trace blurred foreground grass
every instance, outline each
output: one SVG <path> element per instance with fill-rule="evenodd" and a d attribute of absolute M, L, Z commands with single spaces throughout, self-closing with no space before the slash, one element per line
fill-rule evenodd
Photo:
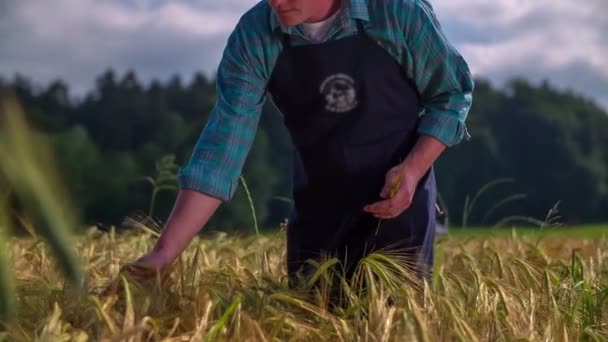
<path fill-rule="evenodd" d="M 542 238 L 517 234 L 489 236 L 446 237 L 438 245 L 438 262 L 433 286 L 419 291 L 406 287 L 392 287 L 379 281 L 363 296 L 353 298 L 347 308 L 334 313 L 328 310 L 322 294 L 309 298 L 286 287 L 284 232 L 268 234 L 259 237 L 215 235 L 207 238 L 196 238 L 174 267 L 168 278 L 138 285 L 118 276 L 120 266 L 148 251 L 156 238 L 148 232 L 104 233 L 92 230 L 77 241 L 76 248 L 85 267 L 88 296 L 78 296 L 66 290 L 65 281 L 49 257 L 46 245 L 32 238 L 15 238 L 9 243 L 19 309 L 17 321 L 4 327 L 4 336 L 12 340 L 139 340 L 302 341 L 433 341 L 446 340 L 479 341 L 512 340 L 553 341 L 577 340 L 604 341 L 608 339 L 608 239 L 582 236 L 564 238 L 549 235 Z M 391 268 L 369 262 L 365 272 L 382 273 Z M 389 294 L 395 299 L 388 303 Z"/>
<path fill-rule="evenodd" d="M 34 224 L 25 225 L 31 236 L 42 238 L 52 250 L 55 257 L 72 286 L 72 291 L 82 291 L 83 272 L 76 259 L 76 254 L 72 245 L 71 234 L 79 224 L 54 162 L 48 138 L 38 132 L 29 128 L 24 115 L 13 94 L 0 86 L 0 320 L 10 320 L 14 317 L 16 309 L 12 277 L 6 254 L 8 236 L 12 233 L 13 222 L 16 217 Z M 12 205 L 11 200 L 18 200 L 18 205 Z"/>

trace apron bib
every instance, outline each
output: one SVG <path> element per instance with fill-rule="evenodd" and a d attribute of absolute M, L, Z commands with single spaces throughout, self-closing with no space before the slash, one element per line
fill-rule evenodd
<path fill-rule="evenodd" d="M 268 84 L 268 89 L 277 108 L 281 111 L 295 148 L 293 189 L 294 207 L 287 226 L 287 259 L 290 281 L 300 271 L 307 272 L 307 259 L 318 260 L 325 256 L 338 256 L 347 270 L 351 270 L 361 258 L 373 251 L 393 249 L 408 255 L 427 272 L 432 268 L 435 225 L 436 184 L 433 167 L 420 181 L 411 206 L 396 218 L 383 221 L 376 235 L 378 219 L 363 211 L 364 206 L 378 201 L 388 170 L 404 160 L 418 138 L 417 129 L 421 107 L 420 98 L 415 87 L 402 68 L 392 56 L 366 35 L 361 21 L 357 21 L 358 35 L 314 45 L 291 46 L 291 36 L 284 34 L 283 41 L 284 48 L 278 59 Z"/>

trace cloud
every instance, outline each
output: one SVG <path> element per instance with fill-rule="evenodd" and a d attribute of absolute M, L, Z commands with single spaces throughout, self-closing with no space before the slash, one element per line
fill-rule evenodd
<path fill-rule="evenodd" d="M 568 0 L 538 0 L 534 1 L 512 0 L 487 1 L 483 0 L 436 1 L 435 9 L 446 34 L 467 60 L 474 74 L 488 78 L 501 83 L 512 77 L 523 77 L 534 81 L 547 80 L 562 89 L 568 89 L 594 99 L 608 109 L 608 37 L 608 20 L 604 19 L 608 8 L 608 3 L 603 0 L 591 0 L 583 4 Z"/>
<path fill-rule="evenodd" d="M 144 79 L 165 78 L 176 73 L 191 77 L 193 72 L 202 70 L 213 73 L 220 58 L 228 33 L 233 29 L 241 13 L 230 7 L 206 6 L 185 2 L 166 2 L 134 1 L 129 2 L 88 0 L 61 0 L 50 2 L 26 1 L 8 2 L 4 17 L 0 25 L 0 44 L 3 48 L 0 53 L 0 74 L 9 75 L 18 72 L 37 80 L 46 81 L 56 78 L 65 78 L 75 88 L 82 91 L 92 86 L 94 78 L 107 68 L 111 67 L 118 70 L 135 69 Z M 224 4 L 233 4 L 242 2 L 224 0 Z"/>
<path fill-rule="evenodd" d="M 46 1 L 24 0 L 0 0 L 0 76 L 9 77 L 18 72 L 41 82 L 63 77 L 77 91 L 82 92 L 91 88 L 96 77 L 109 66 L 120 72 L 133 68 L 144 81 L 153 78 L 166 79 L 176 73 L 188 78 L 196 71 L 215 72 L 228 36 L 242 14 L 257 2 L 256 0 L 62 0 Z M 608 10 L 608 3 L 604 0 L 589 0 L 583 3 L 572 0 L 434 0 L 433 6 L 448 38 L 466 58 L 474 74 L 498 82 L 503 82 L 514 76 L 523 77 L 536 81 L 547 79 L 556 86 L 592 97 L 608 108 L 608 21 L 604 18 Z"/>

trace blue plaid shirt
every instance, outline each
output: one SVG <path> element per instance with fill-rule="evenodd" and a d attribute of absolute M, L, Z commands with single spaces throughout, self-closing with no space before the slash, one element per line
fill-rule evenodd
<path fill-rule="evenodd" d="M 292 35 L 292 45 L 308 44 L 300 26 L 290 27 L 283 26 L 265 1 L 261 1 L 243 16 L 229 38 L 217 75 L 217 102 L 195 147 L 189 163 L 179 171 L 180 187 L 198 191 L 225 201 L 232 199 L 237 188 L 240 174 L 256 134 L 262 107 L 267 97 L 267 84 L 282 48 L 281 31 Z M 473 80 L 465 60 L 447 40 L 429 2 L 425 0 L 348 0 L 327 34 L 327 40 L 343 38 L 357 33 L 356 18 L 365 21 L 366 34 L 375 40 L 401 64 L 410 78 L 414 81 L 422 98 L 424 109 L 418 130 L 420 134 L 433 136 L 448 146 L 452 146 L 469 137 L 465 123 L 472 102 Z"/>

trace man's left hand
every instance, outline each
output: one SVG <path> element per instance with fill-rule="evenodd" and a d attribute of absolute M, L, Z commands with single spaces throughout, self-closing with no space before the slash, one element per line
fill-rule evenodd
<path fill-rule="evenodd" d="M 410 207 L 418 184 L 425 174 L 430 168 L 434 162 L 446 147 L 442 142 L 433 137 L 423 135 L 417 141 L 414 147 L 405 160 L 397 166 L 389 170 L 385 178 L 385 184 L 380 194 L 380 197 L 386 199 L 375 203 L 365 206 L 364 211 L 372 214 L 376 217 L 382 219 L 388 219 L 396 217 Z"/>
<path fill-rule="evenodd" d="M 380 194 L 380 197 L 386 199 L 363 207 L 365 211 L 372 214 L 376 217 L 382 219 L 388 219 L 397 217 L 411 205 L 419 179 L 414 175 L 406 170 L 404 164 L 399 164 L 388 171 L 385 178 L 385 184 Z"/>

